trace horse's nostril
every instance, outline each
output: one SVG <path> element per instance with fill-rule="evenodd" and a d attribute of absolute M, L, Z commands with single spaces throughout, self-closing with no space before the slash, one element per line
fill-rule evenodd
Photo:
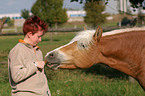
<path fill-rule="evenodd" d="M 50 56 L 48 57 L 53 58 L 54 56 L 54 54 L 52 53 L 48 55 Z"/>

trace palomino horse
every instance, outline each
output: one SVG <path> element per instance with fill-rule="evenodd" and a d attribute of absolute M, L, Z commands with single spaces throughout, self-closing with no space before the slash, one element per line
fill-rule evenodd
<path fill-rule="evenodd" d="M 106 32 L 102 34 L 102 30 L 100 26 L 96 31 L 92 30 L 86 30 L 75 37 L 71 42 L 52 51 L 47 53 L 46 57 L 46 60 L 52 64 L 60 64 L 59 68 L 74 68 L 72 69 L 79 68 L 88 68 L 95 64 L 102 63 L 107 65 L 122 72 L 123 72 L 136 79 L 144 90 L 145 90 L 145 28 L 132 28 L 115 30 L 108 32 Z"/>

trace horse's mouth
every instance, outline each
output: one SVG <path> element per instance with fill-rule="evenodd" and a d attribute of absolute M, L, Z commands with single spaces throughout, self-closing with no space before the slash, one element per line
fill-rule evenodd
<path fill-rule="evenodd" d="M 46 62 L 46 65 L 50 68 L 56 70 L 57 70 L 60 65 L 60 63 L 54 63 Z"/>

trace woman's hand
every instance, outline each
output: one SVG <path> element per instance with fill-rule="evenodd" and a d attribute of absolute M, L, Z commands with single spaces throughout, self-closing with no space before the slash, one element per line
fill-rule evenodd
<path fill-rule="evenodd" d="M 45 65 L 45 62 L 43 61 L 37 61 L 35 62 L 38 68 L 43 69 Z"/>

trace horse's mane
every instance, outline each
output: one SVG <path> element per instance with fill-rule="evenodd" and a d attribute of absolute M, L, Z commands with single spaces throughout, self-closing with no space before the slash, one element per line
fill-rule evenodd
<path fill-rule="evenodd" d="M 87 39 L 87 41 L 93 40 L 92 39 L 93 34 L 94 36 L 95 30 L 84 30 L 86 31 L 82 31 L 78 33 L 77 34 L 71 41 L 77 41 L 82 40 L 84 39 L 82 38 Z M 145 27 L 139 27 L 141 28 L 138 27 L 136 27 L 134 28 L 119 29 L 106 32 L 103 33 L 102 36 L 105 36 L 118 34 L 127 32 L 138 31 L 145 31 Z"/>
<path fill-rule="evenodd" d="M 120 29 L 114 30 L 107 32 L 103 33 L 102 36 L 106 36 L 118 34 L 129 32 L 136 31 L 145 31 L 145 27 L 133 27 L 135 28 L 130 28 Z"/>
<path fill-rule="evenodd" d="M 86 46 L 88 46 L 95 43 L 93 43 L 93 38 L 92 38 L 95 32 L 95 30 L 83 30 L 85 31 L 78 32 L 76 36 L 67 44 L 55 49 L 56 50 L 57 50 L 66 46 L 73 43 L 73 42 L 77 41 L 79 46 L 78 47 L 78 48 L 82 48 L 81 45 L 82 44 Z M 133 28 L 119 29 L 107 32 L 103 33 L 102 36 L 106 36 L 118 34 L 127 32 L 136 31 L 145 31 L 145 27 L 140 27 L 142 28 Z"/>
<path fill-rule="evenodd" d="M 95 30 L 86 30 L 82 31 L 78 33 L 77 34 L 71 41 L 72 42 L 77 41 L 78 43 L 82 43 L 86 45 L 94 44 L 93 43 L 93 38 L 92 38 L 95 32 Z M 141 28 L 135 27 L 133 28 L 119 29 L 110 31 L 108 32 L 103 33 L 102 36 L 105 37 L 103 36 L 108 36 L 112 35 L 119 34 L 127 32 L 138 31 L 143 31 L 144 30 L 145 32 L 145 27 L 139 27 Z"/>

